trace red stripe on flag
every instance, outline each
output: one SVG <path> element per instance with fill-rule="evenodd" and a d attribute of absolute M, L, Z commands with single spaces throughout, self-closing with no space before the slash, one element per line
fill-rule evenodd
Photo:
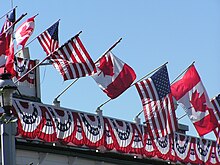
<path fill-rule="evenodd" d="M 151 83 L 152 81 L 151 82 L 148 78 L 147 81 L 147 86 L 148 86 L 150 90 L 148 94 L 150 97 L 149 97 L 151 101 L 151 103 L 146 105 L 149 105 L 150 115 L 149 117 L 150 117 L 150 121 L 151 119 L 155 124 L 154 128 L 151 127 L 151 131 L 153 132 L 154 130 L 154 132 L 157 137 L 159 136 L 158 129 L 161 130 L 162 126 L 161 128 L 161 124 L 158 117 L 158 106 L 155 100 L 156 100 L 155 92 L 154 91 Z M 152 96 L 150 96 L 151 93 Z M 148 119 L 145 120 L 149 120 L 149 118 Z M 157 120 L 154 119 L 156 118 Z"/>
<path fill-rule="evenodd" d="M 83 60 L 82 55 L 79 51 L 77 47 L 75 42 L 77 41 L 75 40 L 72 42 L 71 43 L 72 47 L 74 51 L 74 54 L 72 50 L 71 57 L 75 63 L 79 63 L 79 65 L 78 65 L 80 69 L 79 68 L 80 74 L 81 76 L 85 76 L 86 74 L 85 69 L 83 67 L 82 63 L 85 63 L 84 58 Z M 86 63 L 85 66 L 87 66 Z M 87 67 L 86 70 L 88 70 Z"/>
<path fill-rule="evenodd" d="M 45 52 L 47 53 L 45 54 L 50 54 L 51 53 L 50 44 L 51 38 L 48 33 L 49 32 L 45 32 L 45 34 L 44 32 L 42 36 L 41 34 L 42 39 L 44 42 L 43 43 L 45 44 L 43 44 Z"/>
<path fill-rule="evenodd" d="M 91 58 L 89 54 L 82 43 L 79 37 L 76 38 L 76 39 L 79 45 L 86 57 L 86 60 L 90 61 L 88 62 L 87 63 L 92 66 L 90 68 L 89 66 L 90 69 L 89 70 L 90 74 L 92 72 L 96 72 L 96 68 L 94 63 Z M 94 70 L 92 69 L 95 68 Z"/>
<path fill-rule="evenodd" d="M 146 88 L 149 84 L 149 80 L 145 80 L 141 82 L 140 83 L 143 90 L 143 94 L 145 101 L 146 101 L 147 98 L 147 102 L 146 102 L 143 101 L 144 105 L 143 104 L 144 108 L 144 114 L 148 129 L 149 133 L 151 137 L 156 138 L 158 134 L 156 131 L 157 129 L 156 130 L 157 127 L 156 122 L 153 117 L 155 115 L 152 115 L 152 108 L 153 110 L 152 104 L 154 104 L 153 100 L 152 102 L 152 97 L 150 95 L 151 91 L 148 92 L 147 88 Z M 154 127 L 155 129 L 153 129 Z"/>
<path fill-rule="evenodd" d="M 141 98 L 144 110 L 144 114 L 148 130 L 151 137 L 155 139 L 156 138 L 163 137 L 171 133 L 177 129 L 177 123 L 174 110 L 174 105 L 172 100 L 172 96 L 170 93 L 163 98 L 161 99 L 158 98 L 157 92 L 154 86 L 154 82 L 149 78 L 147 79 L 142 81 L 135 84 L 136 87 Z"/>
<path fill-rule="evenodd" d="M 89 61 L 93 63 L 92 64 L 88 64 L 88 58 L 84 60 L 82 56 L 82 52 L 79 51 L 80 48 L 75 45 L 75 43 L 76 39 L 73 38 L 70 40 L 62 46 L 57 50 L 55 51 L 53 56 L 50 57 L 56 62 L 56 68 L 63 76 L 64 80 L 73 79 L 81 77 L 84 77 L 89 75 L 96 70 L 95 68 L 91 68 L 91 70 L 87 70 L 87 65 L 91 65 L 95 66 L 95 65 L 89 56 L 90 55 L 86 56 L 90 59 Z"/>
<path fill-rule="evenodd" d="M 67 79 L 66 73 L 64 69 L 66 68 L 67 70 L 66 65 L 61 64 L 61 62 L 65 63 L 63 59 L 62 61 L 62 59 L 58 53 L 59 52 L 55 52 L 52 56 L 53 59 L 51 60 L 55 62 L 53 64 L 58 71 L 59 69 L 60 74 L 64 77 L 64 80 Z"/>
<path fill-rule="evenodd" d="M 72 68 L 73 66 L 74 70 L 70 69 L 69 71 L 74 72 L 77 77 L 80 77 L 81 76 L 80 71 L 80 70 L 77 66 L 78 62 L 79 63 L 75 58 L 76 57 L 74 57 L 72 52 L 76 50 L 74 49 L 75 50 L 71 50 L 71 47 L 70 49 L 69 45 L 68 43 L 65 47 L 65 51 L 66 50 L 65 52 L 63 48 L 61 51 L 62 52 L 64 56 L 64 60 L 65 59 L 70 62 L 69 67 Z M 73 42 L 71 40 L 70 44 L 72 45 Z"/>

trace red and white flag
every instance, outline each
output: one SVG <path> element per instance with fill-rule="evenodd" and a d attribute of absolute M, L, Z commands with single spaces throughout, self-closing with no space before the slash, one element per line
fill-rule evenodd
<path fill-rule="evenodd" d="M 18 45 L 22 45 L 22 47 L 23 49 L 27 41 L 32 34 L 34 30 L 35 24 L 34 18 L 37 16 L 34 16 L 30 18 L 25 22 L 17 28 L 16 32 L 15 33 L 15 38 L 17 43 L 17 47 Z"/>
<path fill-rule="evenodd" d="M 6 51 L 9 47 L 8 38 L 7 40 L 6 33 L 2 33 L 1 35 L 0 33 L 0 67 L 4 67 L 6 62 L 7 56 L 6 55 Z"/>
<path fill-rule="evenodd" d="M 15 76 L 16 72 L 15 74 L 13 67 L 14 63 L 14 51 L 13 34 L 13 26 L 10 26 L 6 31 L 0 34 L 0 73 L 6 73 L 4 72 L 11 73 L 12 76 Z"/>
<path fill-rule="evenodd" d="M 173 98 L 171 94 L 170 87 L 170 83 L 167 69 L 166 65 L 164 66 L 163 66 L 149 78 L 136 83 L 135 85 L 139 94 L 141 98 L 142 103 L 146 122 L 149 133 L 152 139 L 160 138 L 175 132 L 177 129 L 177 121 L 176 117 L 175 112 L 176 107 L 175 107 Z"/>
<path fill-rule="evenodd" d="M 183 77 L 172 85 L 171 88 L 172 94 L 178 102 L 182 105 L 190 119 L 194 125 L 199 135 L 202 136 L 210 132 L 216 128 L 217 126 L 217 121 L 215 115 L 213 111 L 213 107 L 210 101 L 206 91 L 201 80 L 197 71 L 194 65 L 192 65 L 186 72 Z"/>
<path fill-rule="evenodd" d="M 92 76 L 102 90 L 112 99 L 116 98 L 117 97 L 121 94 L 128 88 L 129 88 L 136 78 L 136 75 L 133 69 L 128 65 L 115 56 L 109 51 L 108 53 L 100 58 L 96 64 L 97 71 L 98 72 L 93 75 Z"/>
<path fill-rule="evenodd" d="M 215 116 L 218 122 L 218 127 L 216 127 L 213 131 L 216 137 L 218 144 L 220 144 L 220 93 L 219 95 L 211 99 L 211 102 L 214 108 Z"/>
<path fill-rule="evenodd" d="M 74 79 L 76 78 L 88 76 L 96 72 L 95 64 L 94 63 L 84 46 L 81 41 L 79 37 L 80 36 L 77 36 L 72 38 L 68 41 L 62 46 L 57 49 L 59 50 L 54 51 L 52 55 L 50 56 L 50 60 L 52 61 L 54 66 L 61 74 L 63 76 L 64 80 Z"/>
<path fill-rule="evenodd" d="M 58 21 L 55 23 L 50 27 L 38 36 L 37 38 L 42 47 L 46 53 L 48 55 L 54 51 L 59 47 L 58 30 L 59 25 L 59 21 Z"/>

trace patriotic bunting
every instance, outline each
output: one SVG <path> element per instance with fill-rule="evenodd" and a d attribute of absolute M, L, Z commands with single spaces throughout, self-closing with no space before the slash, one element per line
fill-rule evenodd
<path fill-rule="evenodd" d="M 106 117 L 99 114 L 94 115 L 65 109 L 58 107 L 46 105 L 38 102 L 32 102 L 19 99 L 13 99 L 13 114 L 18 118 L 17 125 L 17 137 L 40 140 L 46 142 L 57 142 L 68 145 L 77 146 L 94 149 L 100 149 L 107 151 L 138 155 L 149 158 L 150 157 L 163 160 L 187 164 L 207 164 L 216 165 L 220 163 L 220 94 L 210 100 L 200 78 L 193 64 L 180 79 L 171 86 L 166 65 L 163 65 L 150 77 L 135 83 L 136 88 L 140 96 L 142 103 L 146 125 L 138 124 Z M 88 76 L 92 76 L 98 85 L 111 99 L 115 99 L 130 87 L 136 78 L 136 73 L 132 68 L 109 51 L 94 63 L 79 37 L 79 34 L 73 37 L 60 47 L 58 34 L 59 20 L 37 37 L 40 44 L 55 68 L 59 71 L 64 80 L 68 80 Z M 27 83 L 34 86 L 36 81 L 32 71 L 24 77 L 22 77 L 36 65 L 35 61 L 18 57 L 14 57 L 14 48 L 13 35 L 15 18 L 15 8 L 11 13 L 7 15 L 6 20 L 2 28 L 0 36 L 0 73 L 6 72 L 11 73 L 15 80 L 17 79 L 21 83 Z M 175 111 L 174 98 L 182 105 L 195 127 L 199 135 L 202 136 L 214 130 L 217 142 L 189 136 L 183 134 L 177 133 L 177 122 Z M 24 48 L 27 41 L 34 31 L 35 26 L 34 15 L 18 27 L 15 33 L 16 43 Z"/>
<path fill-rule="evenodd" d="M 83 134 L 85 139 L 88 139 L 85 144 L 92 147 L 93 146 L 102 146 L 100 145 L 104 144 L 104 122 L 103 118 L 97 115 L 96 116 L 92 115 L 84 114 L 85 113 L 80 113 L 80 119 L 82 128 L 82 132 L 84 132 L 84 134 Z"/>
<path fill-rule="evenodd" d="M 16 117 L 18 117 L 17 137 L 21 137 L 29 139 L 38 139 L 47 142 L 59 142 L 63 144 L 77 146 L 94 149 L 102 148 L 104 151 L 119 152 L 129 154 L 141 155 L 143 158 L 147 158 L 151 157 L 155 159 L 161 159 L 167 161 L 171 161 L 172 163 L 179 162 L 185 164 L 207 164 L 216 165 L 220 164 L 220 158 L 219 145 L 214 141 L 197 138 L 177 133 L 171 134 L 161 138 L 151 139 L 147 127 L 144 125 L 137 125 L 137 124 L 125 121 L 113 119 L 101 116 L 84 113 L 75 111 L 71 111 L 64 109 L 35 102 L 31 102 L 18 99 L 13 99 L 13 112 Z"/>
<path fill-rule="evenodd" d="M 146 123 L 150 132 L 150 136 L 154 139 L 158 138 L 163 137 L 176 131 L 177 129 L 177 122 L 175 114 L 175 109 L 172 96 L 170 92 L 170 84 L 166 65 L 164 65 L 156 72 L 149 78 L 136 83 L 135 85 L 139 94 L 140 95 L 144 111 L 144 112 Z"/>
<path fill-rule="evenodd" d="M 33 86 L 35 83 L 35 76 L 34 71 L 30 72 L 29 74 L 22 78 L 21 77 L 34 67 L 36 65 L 34 60 L 26 59 L 18 57 L 15 57 L 14 64 L 14 71 L 16 74 L 15 79 L 19 80 L 20 83 L 24 83 L 23 82 L 30 84 L 30 86 Z"/>

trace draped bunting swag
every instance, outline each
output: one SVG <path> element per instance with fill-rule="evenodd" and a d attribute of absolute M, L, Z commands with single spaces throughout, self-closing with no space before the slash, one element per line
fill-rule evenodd
<path fill-rule="evenodd" d="M 13 111 L 18 120 L 17 137 L 20 137 L 30 139 L 37 139 L 46 142 L 59 142 L 63 144 L 70 145 L 101 149 L 105 149 L 106 151 L 117 152 L 142 156 L 147 158 L 151 157 L 157 159 L 162 159 L 167 161 L 200 164 L 209 164 L 211 165 L 220 164 L 220 145 L 213 141 L 209 140 L 201 139 L 177 133 L 160 138 L 151 140 L 145 125 L 139 125 L 130 122 L 101 116 L 93 114 L 90 114 L 52 106 L 46 105 L 39 103 L 25 101 L 18 99 L 13 99 Z"/>

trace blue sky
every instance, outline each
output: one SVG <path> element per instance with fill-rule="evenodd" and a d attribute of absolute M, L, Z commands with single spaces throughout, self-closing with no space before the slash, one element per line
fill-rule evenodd
<path fill-rule="evenodd" d="M 220 79 L 218 67 L 219 63 L 220 45 L 220 0 L 165 0 L 135 0 L 137 1 L 115 0 L 108 1 L 96 0 L 91 1 L 87 0 L 74 1 L 76 0 L 56 1 L 49 0 L 43 1 L 14 0 L 12 5 L 17 6 L 17 17 L 26 12 L 29 14 L 19 23 L 36 14 L 39 13 L 35 20 L 35 30 L 29 41 L 33 39 L 56 21 L 61 18 L 59 30 L 60 45 L 65 42 L 77 33 L 82 30 L 80 37 L 91 57 L 95 61 L 115 42 L 122 37 L 122 41 L 111 51 L 119 58 L 128 64 L 135 70 L 138 80 L 159 66 L 167 62 L 169 76 L 171 82 L 194 61 L 201 78 L 210 98 L 220 93 L 219 85 Z M 99 88 L 95 82 L 91 77 L 81 78 L 64 94 L 59 99 L 61 102 L 61 106 L 86 112 L 95 113 L 96 108 L 105 101 L 109 99 Z M 103 115 L 130 121 L 141 111 L 142 107 L 140 99 L 135 87 L 131 87 L 119 97 L 102 107 Z M 73 81 L 71 80 L 64 82 L 58 72 L 51 66 L 41 66 L 41 94 L 43 103 L 52 104 L 54 98 L 67 86 Z M 46 55 L 36 39 L 29 46 L 31 58 L 42 60 Z M 0 0 L 0 17 L 11 8 L 11 1 L 5 0 Z M 189 135 L 198 136 L 188 117 L 185 117 L 178 122 L 190 125 Z M 184 110 L 180 106 L 176 112 L 178 118 L 184 115 Z M 213 134 L 207 134 L 205 138 L 215 139 Z M 144 121 L 143 114 L 139 117 Z M 5 19 L 0 19 L 2 25 Z"/>

